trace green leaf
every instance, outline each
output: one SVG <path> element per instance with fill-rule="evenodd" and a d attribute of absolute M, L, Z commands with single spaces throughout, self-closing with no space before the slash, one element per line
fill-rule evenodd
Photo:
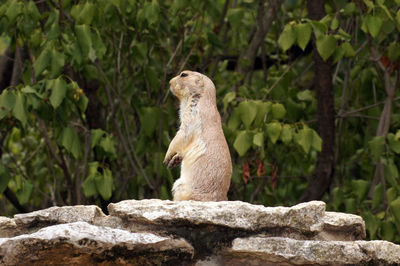
<path fill-rule="evenodd" d="M 383 4 L 384 1 L 383 1 L 380 3 L 378 3 L 379 7 L 383 9 L 386 14 L 387 17 L 391 19 L 389 20 L 393 20 L 393 17 L 392 17 L 390 12 L 387 7 Z"/>
<path fill-rule="evenodd" d="M 105 152 L 109 154 L 111 158 L 115 159 L 116 157 L 115 144 L 112 138 L 113 137 L 107 136 L 104 138 L 102 138 L 99 145 L 102 147 Z"/>
<path fill-rule="evenodd" d="M 237 29 L 241 27 L 239 26 L 242 26 L 242 20 L 244 16 L 244 9 L 242 8 L 229 8 L 227 14 L 227 18 L 232 27 Z"/>
<path fill-rule="evenodd" d="M 277 120 L 284 118 L 286 114 L 286 110 L 285 108 L 282 104 L 278 103 L 273 103 L 271 109 L 272 113 L 272 117 Z"/>
<path fill-rule="evenodd" d="M 388 203 L 390 203 L 395 200 L 397 196 L 397 192 L 395 188 L 394 187 L 390 187 L 388 190 L 387 188 L 386 195 Z"/>
<path fill-rule="evenodd" d="M 382 26 L 383 22 L 381 18 L 376 16 L 368 16 L 366 19 L 365 23 L 369 33 L 370 33 L 373 38 L 376 38 L 378 35 Z"/>
<path fill-rule="evenodd" d="M 27 6 L 27 10 L 32 18 L 37 21 L 41 18 L 41 16 L 37 7 L 35 3 L 33 2 L 35 1 L 29 1 L 28 5 Z"/>
<path fill-rule="evenodd" d="M 369 10 L 373 9 L 375 7 L 374 3 L 370 0 L 364 0 L 363 2 L 368 6 Z"/>
<path fill-rule="evenodd" d="M 357 7 L 356 7 L 355 3 L 352 2 L 347 4 L 346 5 L 344 8 L 344 13 L 346 16 L 350 16 L 351 15 L 357 11 Z"/>
<path fill-rule="evenodd" d="M 98 194 L 96 187 L 95 176 L 96 175 L 92 175 L 85 179 L 85 180 L 82 184 L 82 189 L 84 194 L 86 198 L 92 197 Z"/>
<path fill-rule="evenodd" d="M 97 175 L 94 177 L 97 190 L 101 196 L 104 200 L 108 200 L 110 199 L 112 195 L 113 185 L 113 180 L 111 171 L 108 169 L 103 169 L 103 174 L 101 175 L 102 174 Z"/>
<path fill-rule="evenodd" d="M 311 129 L 312 131 L 312 136 L 313 134 L 312 140 L 311 147 L 316 150 L 316 151 L 321 152 L 322 148 L 322 140 L 318 134 L 315 130 Z"/>
<path fill-rule="evenodd" d="M 45 48 L 41 53 L 35 62 L 34 61 L 33 68 L 35 73 L 35 77 L 37 77 L 50 65 L 51 55 L 49 49 Z"/>
<path fill-rule="evenodd" d="M 25 181 L 22 186 L 16 193 L 17 198 L 19 203 L 22 205 L 24 205 L 28 203 L 32 193 L 33 189 L 33 185 L 31 182 L 27 181 Z"/>
<path fill-rule="evenodd" d="M 14 91 L 12 91 L 5 89 L 0 96 L 0 120 L 4 118 L 14 107 L 16 101 L 16 97 Z"/>
<path fill-rule="evenodd" d="M 312 29 L 312 27 L 307 23 L 302 23 L 294 26 L 294 30 L 296 37 L 297 43 L 302 50 L 304 51 L 311 37 Z"/>
<path fill-rule="evenodd" d="M 323 36 L 324 36 L 328 29 L 328 28 L 325 24 L 318 21 L 310 20 L 310 23 L 312 27 L 317 40 Z"/>
<path fill-rule="evenodd" d="M 383 240 L 390 241 L 390 242 L 394 241 L 394 238 L 397 233 L 397 231 L 394 224 L 390 221 L 383 221 L 381 227 L 381 236 Z"/>
<path fill-rule="evenodd" d="M 366 228 L 369 234 L 369 237 L 372 239 L 376 238 L 376 233 L 380 226 L 381 222 L 379 218 L 368 211 L 366 211 L 363 216 L 364 220 L 365 220 Z"/>
<path fill-rule="evenodd" d="M 77 159 L 81 158 L 82 152 L 82 147 L 81 143 L 77 134 L 73 128 L 69 126 L 66 126 L 62 131 L 60 135 L 59 140 L 62 146 L 68 151 Z"/>
<path fill-rule="evenodd" d="M 83 94 L 81 94 L 79 98 L 78 104 L 77 102 L 79 109 L 82 111 L 80 112 L 85 112 L 88 104 L 88 100 L 89 101 L 87 97 Z"/>
<path fill-rule="evenodd" d="M 396 140 L 395 135 L 393 133 L 389 133 L 387 136 L 389 146 L 391 149 L 393 151 L 398 154 L 400 154 L 400 141 L 398 140 Z"/>
<path fill-rule="evenodd" d="M 275 144 L 276 142 L 279 138 L 282 128 L 281 124 L 278 122 L 274 121 L 266 125 L 266 132 L 272 143 Z"/>
<path fill-rule="evenodd" d="M 390 159 L 384 167 L 385 178 L 390 185 L 400 191 L 400 186 L 397 180 L 399 177 L 399 173 L 395 163 L 391 160 Z"/>
<path fill-rule="evenodd" d="M 384 137 L 380 136 L 376 136 L 368 143 L 371 151 L 371 153 L 374 159 L 376 162 L 381 155 L 384 150 L 385 141 Z"/>
<path fill-rule="evenodd" d="M 264 119 L 271 109 L 272 103 L 270 102 L 263 102 L 259 100 L 258 100 L 254 102 L 256 104 L 257 110 L 257 114 L 254 120 L 254 126 L 257 127 L 262 126 L 260 125 L 264 123 Z"/>
<path fill-rule="evenodd" d="M 357 210 L 356 201 L 354 198 L 348 198 L 344 199 L 345 208 L 345 212 L 347 213 L 351 213 L 355 214 Z"/>
<path fill-rule="evenodd" d="M 51 94 L 49 99 L 51 104 L 55 110 L 60 104 L 61 104 L 66 95 L 67 87 L 67 85 L 63 78 L 56 78 L 52 84 L 53 86 L 50 88 L 48 89 L 51 89 Z"/>
<path fill-rule="evenodd" d="M 15 100 L 15 104 L 12 112 L 13 112 L 14 117 L 18 119 L 22 124 L 24 126 L 26 125 L 27 121 L 27 116 L 25 108 L 25 95 L 20 92 L 17 92 L 16 98 Z"/>
<path fill-rule="evenodd" d="M 301 91 L 297 93 L 297 98 L 302 101 L 311 101 L 313 100 L 313 96 L 311 91 L 307 89 L 302 91 Z"/>
<path fill-rule="evenodd" d="M 395 200 L 394 200 L 391 202 L 389 204 L 390 209 L 394 217 L 398 224 L 399 222 L 400 224 L 400 197 L 399 197 Z"/>
<path fill-rule="evenodd" d="M 335 211 L 338 211 L 340 206 L 343 202 L 345 197 L 342 189 L 338 187 L 335 187 L 333 190 L 333 203 L 332 201 Z"/>
<path fill-rule="evenodd" d="M 400 44 L 394 41 L 395 42 L 390 43 L 388 50 L 388 56 L 391 62 L 395 61 L 399 58 L 400 54 Z"/>
<path fill-rule="evenodd" d="M 52 78 L 54 78 L 60 75 L 65 64 L 65 55 L 62 53 L 57 52 L 54 48 L 51 53 L 50 76 Z"/>
<path fill-rule="evenodd" d="M 262 147 L 264 143 L 264 134 L 263 132 L 259 132 L 255 134 L 253 138 L 253 143 L 257 146 Z"/>
<path fill-rule="evenodd" d="M 290 24 L 287 24 L 285 27 L 278 40 L 278 43 L 284 51 L 288 50 L 294 43 L 296 40 L 296 34 L 293 28 Z"/>
<path fill-rule="evenodd" d="M 251 133 L 252 132 L 244 131 L 239 131 L 239 132 L 235 140 L 233 145 L 236 151 L 238 152 L 239 156 L 241 156 L 245 155 L 248 150 L 251 146 L 253 142 L 253 137 Z"/>
<path fill-rule="evenodd" d="M 233 92 L 229 92 L 226 94 L 225 95 L 223 99 L 223 107 L 224 113 L 225 113 L 229 103 L 233 101 L 236 97 L 236 92 L 232 91 Z"/>
<path fill-rule="evenodd" d="M 0 162 L 0 193 L 3 193 L 6 188 L 7 188 L 8 184 L 11 179 L 11 176 L 8 169 L 4 166 L 2 162 Z"/>
<path fill-rule="evenodd" d="M 92 38 L 93 48 L 96 54 L 96 57 L 101 60 L 103 58 L 107 51 L 107 48 L 104 43 L 97 29 L 95 29 L 96 33 L 92 35 Z"/>
<path fill-rule="evenodd" d="M 4 55 L 4 54 L 7 50 L 10 44 L 11 39 L 10 38 L 10 37 L 5 34 L 1 34 L 3 35 L 0 35 L 0 56 Z"/>
<path fill-rule="evenodd" d="M 306 127 L 300 130 L 299 131 L 295 136 L 295 140 L 303 149 L 306 154 L 308 154 L 313 143 L 314 133 L 315 132 L 311 129 Z"/>
<path fill-rule="evenodd" d="M 336 30 L 339 26 L 340 25 L 339 20 L 335 17 L 334 17 L 331 22 L 330 28 L 333 30 Z"/>
<path fill-rule="evenodd" d="M 234 108 L 232 113 L 228 121 L 228 123 L 227 125 L 229 129 L 233 131 L 236 130 L 239 126 L 241 122 L 240 116 L 240 112 L 238 108 Z"/>
<path fill-rule="evenodd" d="M 286 124 L 282 127 L 282 129 L 280 137 L 283 143 L 287 144 L 292 141 L 293 136 L 292 133 L 292 129 L 290 125 Z"/>
<path fill-rule="evenodd" d="M 341 46 L 341 48 L 344 52 L 344 56 L 347 57 L 353 57 L 355 56 L 355 52 L 353 48 L 350 43 L 346 42 L 344 42 Z"/>
<path fill-rule="evenodd" d="M 100 141 L 103 136 L 104 136 L 105 133 L 106 132 L 101 129 L 92 129 L 91 132 L 91 148 L 93 149 Z"/>
<path fill-rule="evenodd" d="M 381 183 L 377 185 L 376 185 L 374 189 L 372 201 L 372 209 L 374 209 L 381 205 L 383 201 L 384 195 L 384 189 L 382 184 Z"/>
<path fill-rule="evenodd" d="M 352 180 L 351 183 L 352 190 L 355 194 L 359 202 L 361 202 L 365 197 L 368 192 L 370 185 L 370 184 L 368 181 L 359 179 L 357 180 Z"/>
<path fill-rule="evenodd" d="M 396 14 L 396 21 L 398 26 L 400 26 L 400 9 L 399 9 Z"/>
<path fill-rule="evenodd" d="M 22 3 L 15 0 L 11 1 L 9 1 L 10 3 L 6 12 L 5 15 L 11 24 L 13 24 L 14 23 L 16 18 L 22 13 L 23 5 Z"/>
<path fill-rule="evenodd" d="M 318 38 L 316 43 L 317 49 L 319 53 L 325 62 L 335 51 L 337 45 L 336 41 L 334 37 L 330 35 L 323 35 L 319 38 Z"/>
<path fill-rule="evenodd" d="M 78 42 L 83 56 L 88 56 L 90 51 L 93 50 L 92 45 L 91 33 L 90 28 L 88 25 L 76 25 L 75 28 L 75 30 Z"/>
<path fill-rule="evenodd" d="M 144 7 L 139 10 L 137 17 L 140 22 L 144 22 L 144 20 L 147 20 L 148 24 L 151 25 L 155 24 L 158 21 L 159 17 L 160 10 L 157 2 L 153 1 L 154 2 L 147 2 L 142 6 Z"/>
<path fill-rule="evenodd" d="M 77 18 L 77 24 L 91 24 L 92 21 L 96 10 L 96 8 L 94 4 L 87 2 L 83 5 L 83 7 L 79 13 L 78 17 Z"/>
<path fill-rule="evenodd" d="M 39 93 L 37 90 L 28 85 L 24 87 L 21 89 L 21 93 L 22 92 L 26 94 L 33 94 L 39 98 L 42 99 L 44 98 L 44 95 Z"/>
<path fill-rule="evenodd" d="M 243 102 L 242 102 L 238 105 L 238 109 L 240 114 L 240 117 L 242 121 L 246 128 L 247 129 L 248 129 L 254 120 L 257 114 L 257 105 L 255 102 L 245 101 Z"/>

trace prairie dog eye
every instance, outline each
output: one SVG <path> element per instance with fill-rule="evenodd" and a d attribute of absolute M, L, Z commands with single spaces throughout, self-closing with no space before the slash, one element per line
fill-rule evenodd
<path fill-rule="evenodd" d="M 189 75 L 186 73 L 181 73 L 180 77 L 185 77 Z"/>

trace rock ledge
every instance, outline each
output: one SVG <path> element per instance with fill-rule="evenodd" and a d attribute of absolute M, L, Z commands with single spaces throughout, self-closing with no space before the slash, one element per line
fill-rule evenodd
<path fill-rule="evenodd" d="M 17 214 L 14 218 L 0 217 L 0 265 L 62 264 L 147 265 L 242 265 L 246 263 L 253 265 L 302 265 L 307 264 L 330 265 L 400 265 L 400 246 L 386 241 L 362 241 L 365 237 L 365 224 L 361 217 L 355 215 L 325 211 L 325 203 L 317 201 L 299 204 L 292 207 L 266 207 L 238 201 L 224 202 L 197 202 L 193 201 L 177 202 L 152 199 L 153 200 L 129 200 L 108 205 L 110 215 L 106 216 L 97 206 L 76 206 L 54 207 L 25 214 Z"/>

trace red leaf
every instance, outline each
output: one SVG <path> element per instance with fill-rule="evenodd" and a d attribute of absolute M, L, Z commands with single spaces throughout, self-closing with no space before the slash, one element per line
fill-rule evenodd
<path fill-rule="evenodd" d="M 260 160 L 259 162 L 258 160 L 257 167 L 257 176 L 259 177 L 265 174 L 265 169 L 264 162 Z"/>
<path fill-rule="evenodd" d="M 243 165 L 242 172 L 242 177 L 245 184 L 249 181 L 250 177 L 250 170 L 249 163 L 247 162 Z"/>
<path fill-rule="evenodd" d="M 390 65 L 390 61 L 388 57 L 386 56 L 382 56 L 380 59 L 380 61 L 385 68 L 386 68 Z"/>

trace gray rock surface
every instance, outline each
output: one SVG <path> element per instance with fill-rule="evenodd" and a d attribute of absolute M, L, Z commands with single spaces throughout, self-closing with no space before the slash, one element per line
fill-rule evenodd
<path fill-rule="evenodd" d="M 266 207 L 259 205 L 253 205 L 245 202 L 237 201 L 204 202 L 190 201 L 185 201 L 177 202 L 152 199 L 150 200 L 127 200 L 114 204 L 110 204 L 108 208 L 110 215 L 119 217 L 132 222 L 148 224 L 177 226 L 191 224 L 198 225 L 203 224 L 216 225 L 238 229 L 255 231 L 270 228 L 286 227 L 306 232 L 314 232 L 321 231 L 323 226 L 323 218 L 325 211 L 325 202 L 313 201 L 301 204 L 291 207 Z"/>
<path fill-rule="evenodd" d="M 77 222 L 65 224 L 55 225 L 44 228 L 34 233 L 21 235 L 11 238 L 0 238 L 0 265 L 33 264 L 63 264 L 84 263 L 93 264 L 99 262 L 108 262 L 136 264 L 147 263 L 161 263 L 176 260 L 175 257 L 172 257 L 168 254 L 179 254 L 183 257 L 191 258 L 194 252 L 192 246 L 183 239 L 174 239 L 165 237 L 161 237 L 151 233 L 133 233 L 118 229 L 94 226 L 84 222 Z"/>
<path fill-rule="evenodd" d="M 55 207 L 25 214 L 17 214 L 14 218 L 0 217 L 0 265 L 47 265 L 51 264 L 74 265 L 264 265 L 400 265 L 400 246 L 386 241 L 361 241 L 365 236 L 365 224 L 361 217 L 355 215 L 325 211 L 325 203 L 316 201 L 301 204 L 291 207 L 266 207 L 237 201 L 229 202 L 201 202 L 189 201 L 177 202 L 154 200 L 130 200 L 108 205 L 110 215 L 105 215 L 97 206 L 77 206 Z"/>
<path fill-rule="evenodd" d="M 226 260 L 224 261 L 229 265 L 239 265 L 251 258 L 256 258 L 259 265 L 264 265 L 270 263 L 274 263 L 280 265 L 302 265 L 306 264 L 331 265 L 363 265 L 367 264 L 374 265 L 387 265 L 400 263 L 400 246 L 384 241 L 321 241 L 299 240 L 277 237 L 250 237 L 248 238 L 238 238 L 233 241 L 232 247 L 224 251 Z"/>
<path fill-rule="evenodd" d="M 324 226 L 323 227 L 323 231 L 319 233 L 315 240 L 344 240 L 348 241 L 364 239 L 366 236 L 365 227 L 365 223 L 363 219 L 359 216 L 351 214 L 332 212 L 325 212 L 323 219 Z"/>
<path fill-rule="evenodd" d="M 33 224 L 44 223 L 48 225 L 49 224 L 72 223 L 70 222 L 82 221 L 92 223 L 99 217 L 104 217 L 105 215 L 100 208 L 94 205 L 85 206 L 83 205 L 78 205 L 76 206 L 52 207 L 45 209 L 24 214 L 18 214 L 14 216 L 14 220 L 16 224 L 22 226 L 29 227 Z"/>

